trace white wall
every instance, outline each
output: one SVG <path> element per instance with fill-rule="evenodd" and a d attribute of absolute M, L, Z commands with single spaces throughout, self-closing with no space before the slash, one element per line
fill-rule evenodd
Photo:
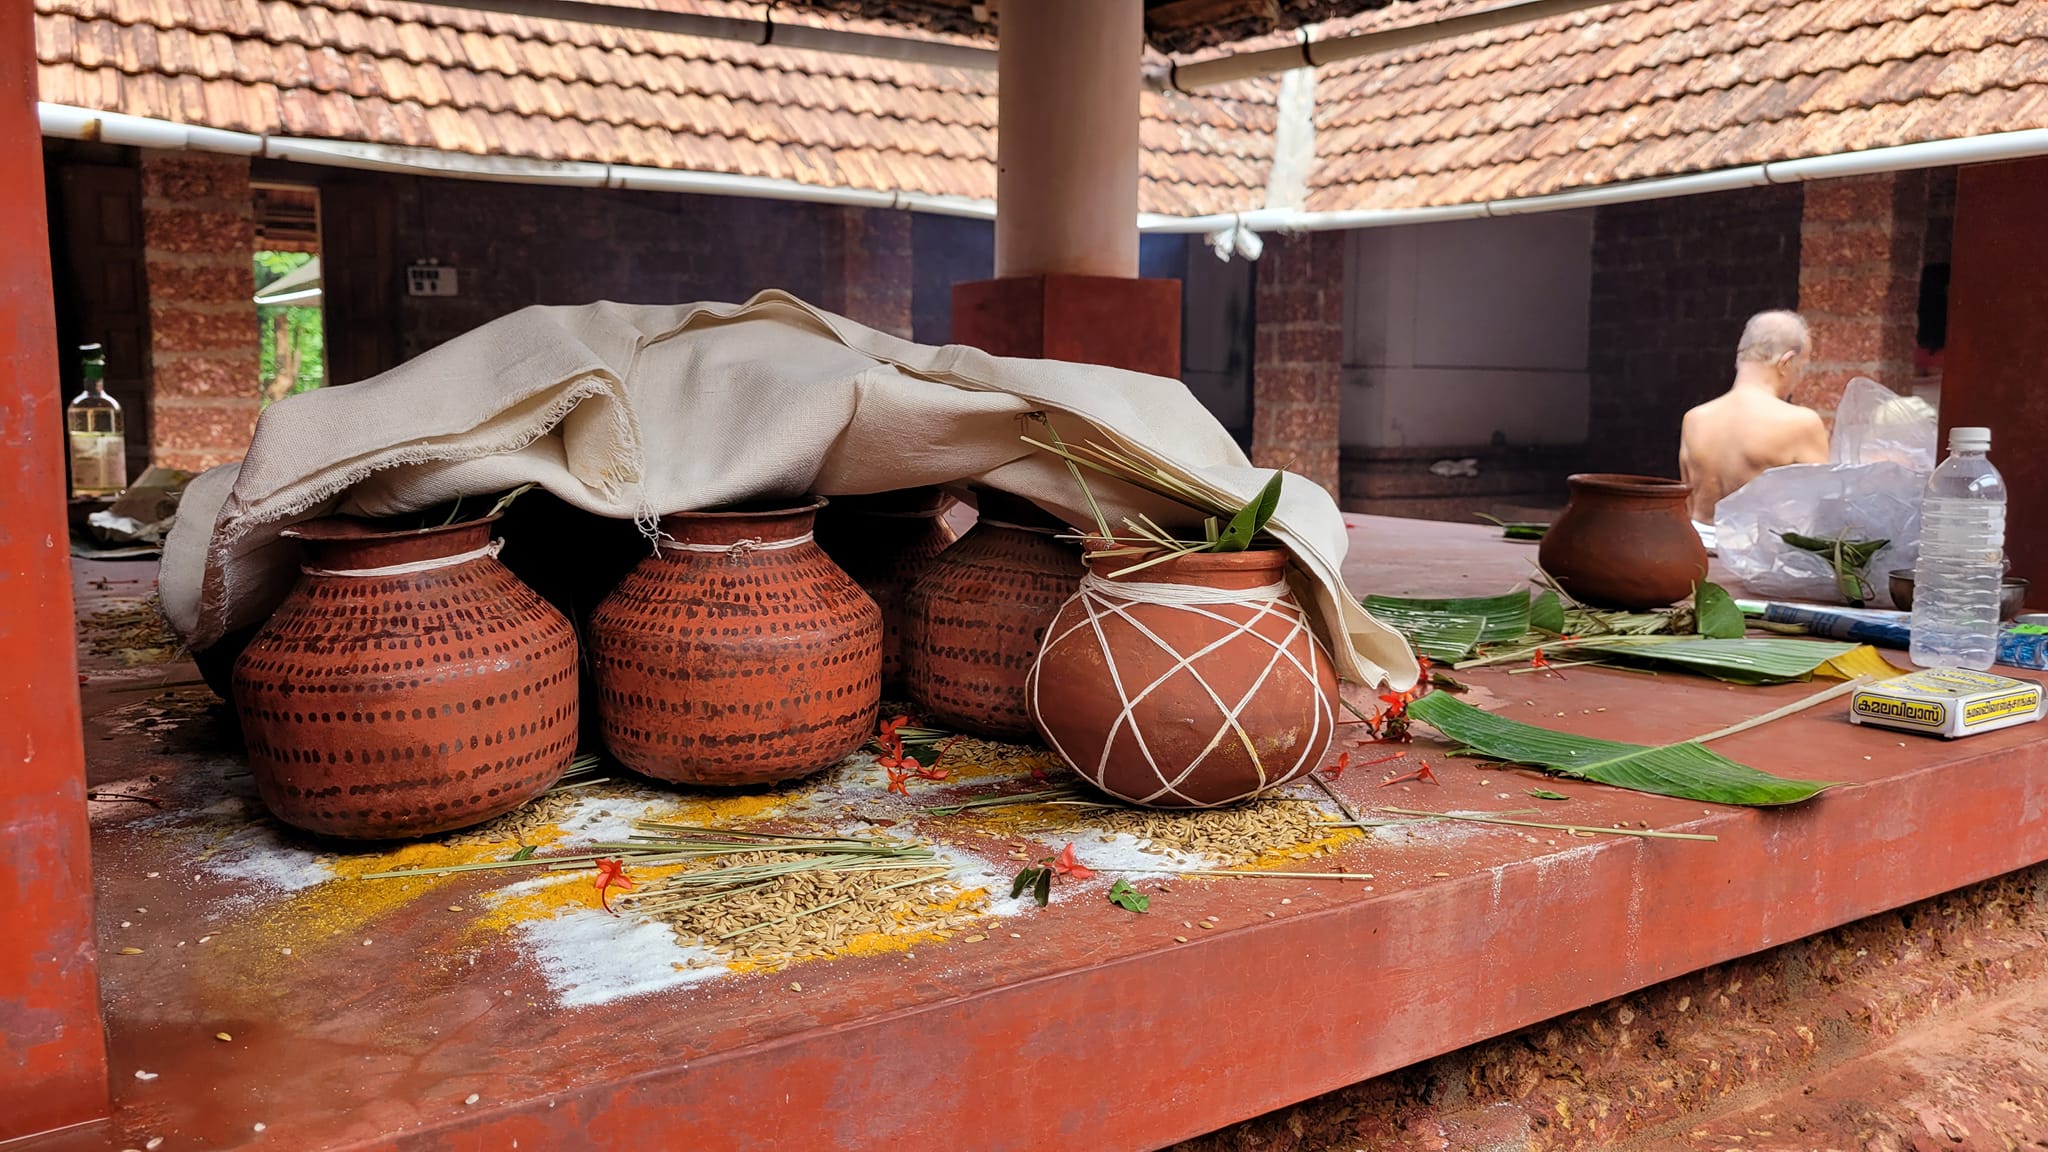
<path fill-rule="evenodd" d="M 1587 343 L 1593 216 L 1591 210 L 1354 231 L 1347 234 L 1345 359 L 1341 442 L 1357 446 L 1484 446 L 1498 434 L 1512 445 L 1577 444 L 1586 439 L 1589 410 Z"/>

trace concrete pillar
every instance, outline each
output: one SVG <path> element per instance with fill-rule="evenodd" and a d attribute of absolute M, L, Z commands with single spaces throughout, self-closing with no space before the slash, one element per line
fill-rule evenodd
<path fill-rule="evenodd" d="M 247 158 L 194 152 L 145 151 L 142 157 L 143 229 L 151 331 L 151 455 L 157 465 L 197 470 L 242 458 L 261 409 L 253 267 L 253 207 Z"/>
<path fill-rule="evenodd" d="M 1180 281 L 1138 278 L 1139 59 L 1144 41 L 1141 0 L 1020 0 L 1000 12 L 998 186 L 994 280 L 954 285 L 953 339 L 999 355 L 1072 360 L 1176 377 L 1180 370 Z"/>
<path fill-rule="evenodd" d="M 2031 579 L 2035 588 L 2029 607 L 2048 606 L 2048 454 L 2039 449 L 2048 439 L 2048 391 L 2041 387 L 2042 365 L 2048 362 L 2048 197 L 2048 158 L 1962 168 L 1958 174 L 1952 242 L 1948 337 L 1941 397 L 1943 447 L 1950 426 L 1986 426 L 1993 430 L 1992 456 L 2008 486 L 2006 547 L 2015 575 Z"/>
<path fill-rule="evenodd" d="M 8 241 L 0 244 L 0 424 L 7 445 L 0 455 L 0 660 L 0 846 L 0 1100 L 0 1143 L 103 1116 L 107 1111 L 107 1064 L 96 966 L 93 897 L 65 506 L 64 397 L 60 395 L 40 138 L 35 107 L 35 58 L 30 5 L 0 10 L 0 217 L 7 221 Z"/>
<path fill-rule="evenodd" d="M 825 208 L 821 306 L 867 326 L 908 339 L 913 328 L 913 253 L 911 213 L 904 211 L 847 207 Z"/>
<path fill-rule="evenodd" d="M 1344 309 L 1344 234 L 1338 231 L 1270 235 L 1256 267 L 1252 460 L 1260 466 L 1290 469 L 1320 483 L 1335 496 L 1339 495 L 1340 404 Z"/>
<path fill-rule="evenodd" d="M 1048 275 L 1137 276 L 1138 242 L 1134 226 L 1138 203 L 1140 62 L 1143 43 L 1143 12 L 1140 0 L 1031 0 L 1003 5 L 999 15 L 998 218 L 996 224 L 995 273 L 998 278 Z"/>
<path fill-rule="evenodd" d="M 1815 353 L 1804 381 L 1791 398 L 1831 416 L 1849 379 L 1864 375 L 1900 393 L 1909 392 L 1913 380 L 1918 292 L 1927 216 L 1927 174 L 1912 171 L 1806 183 L 1801 236 L 1799 308 L 1811 327 Z"/>

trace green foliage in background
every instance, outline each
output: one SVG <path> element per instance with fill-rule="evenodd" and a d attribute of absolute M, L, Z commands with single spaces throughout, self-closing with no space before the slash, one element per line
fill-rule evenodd
<path fill-rule="evenodd" d="M 259 390 L 267 387 L 277 372 L 277 325 L 284 324 L 289 334 L 287 340 L 298 354 L 298 363 L 288 395 L 319 388 L 324 383 L 324 333 L 322 308 L 317 303 L 307 304 L 259 305 L 257 309 L 259 332 Z M 259 251 L 254 253 L 255 284 L 258 293 L 283 276 L 314 259 L 313 254 L 300 252 Z M 266 404 L 277 397 L 265 395 Z"/>

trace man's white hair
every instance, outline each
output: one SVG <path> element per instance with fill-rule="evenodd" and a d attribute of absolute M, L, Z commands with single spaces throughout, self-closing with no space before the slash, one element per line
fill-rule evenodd
<path fill-rule="evenodd" d="M 1807 324 L 1796 312 L 1785 310 L 1771 310 L 1756 314 L 1747 321 L 1739 342 L 1736 355 L 1737 362 L 1769 363 L 1788 352 L 1804 353 L 1810 349 L 1810 338 Z"/>

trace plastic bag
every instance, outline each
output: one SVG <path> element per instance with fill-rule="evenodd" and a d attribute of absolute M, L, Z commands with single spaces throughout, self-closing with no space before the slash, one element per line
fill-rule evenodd
<path fill-rule="evenodd" d="M 1838 406 L 1830 451 L 1831 464 L 1854 465 L 1893 462 L 1926 474 L 1938 464 L 1938 420 L 1935 408 L 1917 397 L 1898 395 L 1867 377 L 1856 377 L 1848 384 Z"/>
<path fill-rule="evenodd" d="M 1716 533 L 1719 559 L 1752 596 L 1839 604 L 1846 601 L 1830 558 L 1786 543 L 1780 533 L 1790 532 L 1825 540 L 1890 541 L 1873 556 L 1864 574 L 1870 586 L 1867 606 L 1891 606 L 1886 573 L 1895 569 L 1911 569 L 1917 559 L 1920 531 L 1920 506 L 1928 473 L 1891 460 L 1860 464 L 1802 464 L 1769 469 L 1717 504 Z"/>

